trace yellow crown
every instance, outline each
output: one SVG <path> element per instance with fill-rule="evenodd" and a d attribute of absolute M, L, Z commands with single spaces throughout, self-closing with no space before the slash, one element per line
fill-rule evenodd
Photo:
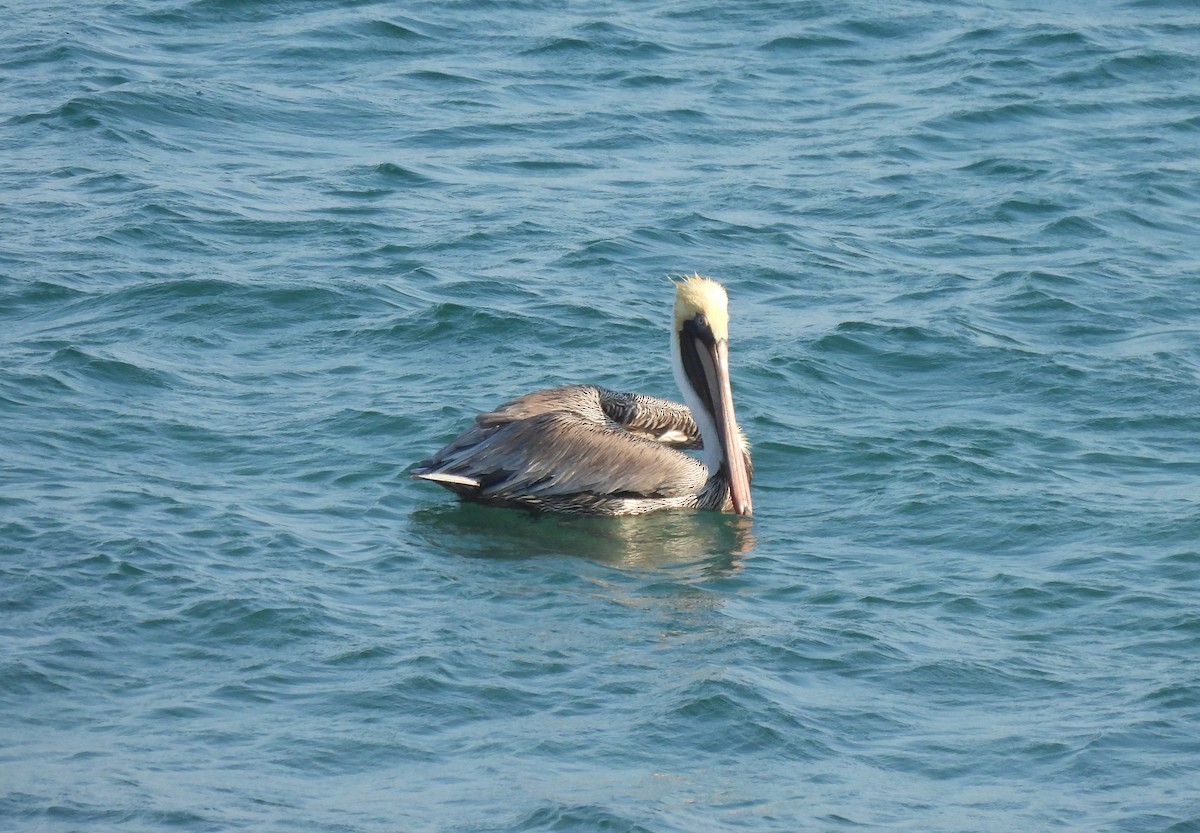
<path fill-rule="evenodd" d="M 676 298 L 674 310 L 675 325 L 677 330 L 683 323 L 701 313 L 706 317 L 715 339 L 728 340 L 728 301 L 726 293 L 722 286 L 712 279 L 695 274 L 676 282 Z"/>

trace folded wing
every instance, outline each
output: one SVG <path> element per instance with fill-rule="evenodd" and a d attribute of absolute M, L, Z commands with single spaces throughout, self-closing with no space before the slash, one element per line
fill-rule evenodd
<path fill-rule="evenodd" d="M 477 417 L 476 423 L 435 456 L 420 463 L 413 473 L 473 499 L 501 502 L 517 501 L 532 502 L 577 495 L 613 498 L 670 498 L 696 493 L 709 476 L 704 464 L 669 446 L 690 447 L 699 435 L 689 413 L 681 420 L 682 405 L 631 394 L 621 394 L 592 386 L 576 386 L 535 392 Z"/>

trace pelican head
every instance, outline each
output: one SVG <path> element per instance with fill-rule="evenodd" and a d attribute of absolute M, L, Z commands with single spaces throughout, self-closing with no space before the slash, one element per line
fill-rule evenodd
<path fill-rule="evenodd" d="M 744 441 L 735 419 L 728 364 L 728 298 L 722 286 L 709 278 L 694 275 L 676 283 L 673 335 L 673 365 L 677 383 L 696 421 L 704 442 L 705 460 L 711 476 L 718 475 L 728 484 L 730 502 L 735 512 L 743 516 L 752 514 L 749 472 L 747 468 Z"/>

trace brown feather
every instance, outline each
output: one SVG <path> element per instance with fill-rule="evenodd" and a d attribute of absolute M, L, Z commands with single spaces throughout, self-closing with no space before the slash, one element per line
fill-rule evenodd
<path fill-rule="evenodd" d="M 625 505 L 631 500 L 668 505 L 694 505 L 710 474 L 700 461 L 674 450 L 670 445 L 698 445 L 699 439 L 695 423 L 685 405 L 583 384 L 534 392 L 476 417 L 475 423 L 432 458 L 421 462 L 412 474 L 441 484 L 470 500 L 569 510 L 568 502 L 579 502 L 579 511 L 618 514 L 660 507 L 649 505 L 635 510 Z M 666 445 L 651 438 L 665 434 L 676 441 Z"/>

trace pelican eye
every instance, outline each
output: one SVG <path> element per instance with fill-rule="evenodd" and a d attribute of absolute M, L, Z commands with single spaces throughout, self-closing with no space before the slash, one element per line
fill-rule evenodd
<path fill-rule="evenodd" d="M 685 321 L 683 325 L 683 331 L 705 344 L 711 346 L 715 340 L 711 327 L 707 317 L 703 312 L 699 312 L 693 317 Z"/>

